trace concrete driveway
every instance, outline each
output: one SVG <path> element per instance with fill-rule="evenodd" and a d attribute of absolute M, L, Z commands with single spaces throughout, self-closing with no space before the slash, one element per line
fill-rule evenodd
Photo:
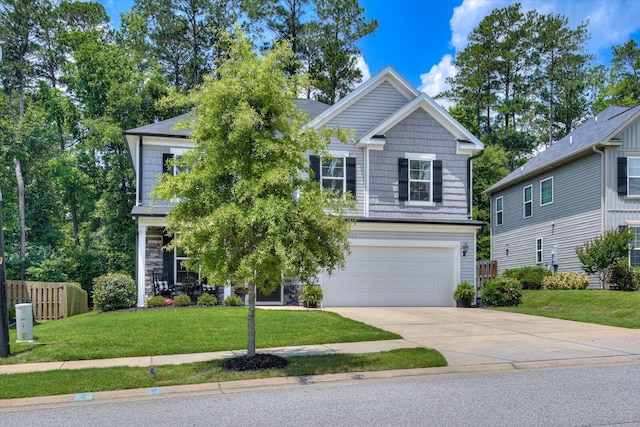
<path fill-rule="evenodd" d="M 399 334 L 406 340 L 416 345 L 435 349 L 441 352 L 451 366 L 458 366 L 503 363 L 526 364 L 532 362 L 582 361 L 587 362 L 604 358 L 610 361 L 640 361 L 640 330 L 635 330 L 482 309 L 404 307 L 400 308 L 346 308 L 325 309 L 355 320 Z"/>

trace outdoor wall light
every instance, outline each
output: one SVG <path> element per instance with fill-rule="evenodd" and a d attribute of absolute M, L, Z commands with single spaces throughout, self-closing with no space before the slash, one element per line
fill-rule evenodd
<path fill-rule="evenodd" d="M 466 256 L 467 253 L 469 249 L 469 246 L 467 242 L 464 242 L 462 246 L 462 253 L 463 257 Z"/>

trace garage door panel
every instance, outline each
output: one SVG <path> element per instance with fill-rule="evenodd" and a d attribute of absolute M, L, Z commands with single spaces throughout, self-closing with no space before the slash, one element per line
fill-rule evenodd
<path fill-rule="evenodd" d="M 451 306 L 453 302 L 452 295 L 454 287 L 454 248 L 424 248 L 352 247 L 352 254 L 348 257 L 345 270 L 335 271 L 332 276 L 323 276 L 324 295 L 323 306 Z"/>

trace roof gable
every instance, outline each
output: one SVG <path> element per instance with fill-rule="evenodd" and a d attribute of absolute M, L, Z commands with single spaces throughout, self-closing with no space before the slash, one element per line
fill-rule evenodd
<path fill-rule="evenodd" d="M 382 140 L 379 136 L 383 134 L 406 118 L 412 113 L 420 108 L 424 110 L 449 132 L 460 142 L 464 144 L 466 150 L 474 151 L 478 151 L 484 148 L 484 144 L 450 115 L 430 97 L 424 93 L 421 94 L 388 117 L 361 137 L 356 144 L 360 146 L 375 145 L 379 145 Z"/>
<path fill-rule="evenodd" d="M 390 66 L 387 66 L 371 78 L 356 88 L 348 95 L 340 100 L 321 114 L 316 117 L 307 125 L 308 127 L 317 128 L 322 126 L 334 118 L 339 115 L 356 102 L 374 90 L 384 82 L 388 82 L 401 94 L 405 97 L 408 101 L 418 96 L 420 92 Z"/>

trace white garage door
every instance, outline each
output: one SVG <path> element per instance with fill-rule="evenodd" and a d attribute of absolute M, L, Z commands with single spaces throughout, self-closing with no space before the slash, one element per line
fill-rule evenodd
<path fill-rule="evenodd" d="M 321 278 L 324 289 L 323 307 L 337 306 L 452 306 L 454 302 L 452 296 L 456 276 L 454 266 L 454 250 L 449 248 L 400 248 L 378 247 L 352 247 L 352 253 L 347 259 L 346 269 L 335 271 L 332 276 L 325 275 Z"/>

